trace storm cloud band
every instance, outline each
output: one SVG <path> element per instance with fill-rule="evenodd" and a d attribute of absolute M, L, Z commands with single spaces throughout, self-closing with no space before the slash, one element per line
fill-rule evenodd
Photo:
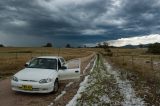
<path fill-rule="evenodd" d="M 8 45 L 14 45 L 18 46 L 19 45 L 26 46 L 30 44 L 35 45 L 40 45 L 45 42 L 52 42 L 59 46 L 64 46 L 67 42 L 75 45 L 81 45 L 87 43 L 92 43 L 109 40 L 112 40 L 129 37 L 140 36 L 152 34 L 160 34 L 160 1 L 158 0 L 112 0 L 24 0 L 2 0 L 0 3 L 0 42 L 4 43 Z M 13 39 L 16 37 L 17 41 Z M 28 40 L 26 43 L 26 39 Z"/>

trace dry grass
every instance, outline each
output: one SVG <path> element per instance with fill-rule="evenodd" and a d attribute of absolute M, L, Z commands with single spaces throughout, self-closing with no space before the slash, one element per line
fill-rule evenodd
<path fill-rule="evenodd" d="M 155 78 L 159 80 L 160 80 L 160 55 L 156 55 L 148 54 L 146 53 L 147 49 L 121 49 L 117 48 L 119 49 L 112 49 L 113 53 L 113 55 L 110 59 L 116 64 L 128 70 L 131 70 L 137 72 L 144 77 L 148 79 L 154 80 Z"/>
<path fill-rule="evenodd" d="M 57 56 L 59 52 L 59 56 L 62 56 L 67 60 L 75 58 L 80 58 L 85 57 L 90 55 L 95 51 L 100 51 L 101 49 L 83 48 L 63 48 L 59 50 L 60 49 L 52 48 L 0 48 L 0 76 L 8 76 L 13 74 L 23 68 L 25 63 L 33 57 L 40 56 L 46 56 L 50 55 Z M 83 61 L 85 61 L 84 58 Z M 90 58 L 89 56 L 88 58 Z"/>

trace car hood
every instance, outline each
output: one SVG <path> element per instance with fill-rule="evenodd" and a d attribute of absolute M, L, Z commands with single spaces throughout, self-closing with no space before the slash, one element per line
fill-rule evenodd
<path fill-rule="evenodd" d="M 55 77 L 56 79 L 57 75 L 57 71 L 52 69 L 45 69 L 31 68 L 26 68 L 20 71 L 16 74 L 15 75 L 18 79 L 23 80 L 31 80 L 38 81 L 42 79 L 46 79 L 51 77 L 51 78 Z"/>

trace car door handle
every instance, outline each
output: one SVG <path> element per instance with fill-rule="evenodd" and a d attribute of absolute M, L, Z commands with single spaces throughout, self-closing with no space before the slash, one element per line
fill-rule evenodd
<path fill-rule="evenodd" d="M 78 71 L 78 70 L 74 72 L 76 73 L 80 72 Z"/>

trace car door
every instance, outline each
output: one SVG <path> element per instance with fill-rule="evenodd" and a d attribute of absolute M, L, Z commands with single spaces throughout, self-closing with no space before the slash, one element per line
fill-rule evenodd
<path fill-rule="evenodd" d="M 58 75 L 59 73 L 59 80 L 63 80 L 72 79 L 76 79 L 80 78 L 80 59 L 79 61 L 79 65 L 78 63 L 79 66 L 75 68 L 71 68 L 65 67 L 68 69 L 61 68 L 61 67 L 65 66 L 67 65 L 63 65 L 63 66 L 62 65 L 60 60 L 58 60 L 59 62 L 58 61 L 59 64 L 58 65 L 61 65 L 61 66 L 59 66 Z"/>

